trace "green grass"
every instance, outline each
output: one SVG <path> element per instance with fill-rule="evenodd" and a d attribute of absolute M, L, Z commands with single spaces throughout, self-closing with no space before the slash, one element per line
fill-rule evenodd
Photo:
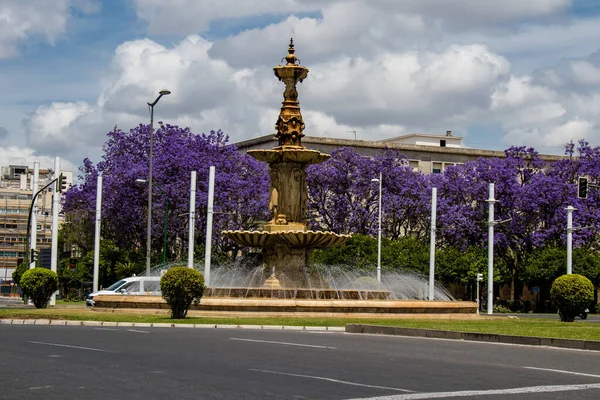
<path fill-rule="evenodd" d="M 69 302 L 67 304 L 45 309 L 0 309 L 0 318 L 23 319 L 39 318 L 44 319 L 58 319 L 117 322 L 172 323 L 199 324 L 240 325 L 276 325 L 299 326 L 344 326 L 348 324 L 365 324 L 456 331 L 559 338 L 593 340 L 600 341 L 600 324 L 578 321 L 571 323 L 562 323 L 550 315 L 548 319 L 526 318 L 485 317 L 475 320 L 391 319 L 368 319 L 309 317 L 296 318 L 262 317 L 191 317 L 181 320 L 175 320 L 166 315 L 159 315 L 128 313 L 118 313 L 94 311 L 86 308 L 84 304 Z"/>

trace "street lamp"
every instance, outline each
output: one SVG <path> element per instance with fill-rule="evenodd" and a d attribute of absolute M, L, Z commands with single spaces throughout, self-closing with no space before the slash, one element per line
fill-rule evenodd
<path fill-rule="evenodd" d="M 163 189 L 157 184 L 155 185 L 163 195 L 165 198 L 165 212 L 164 210 L 165 215 L 164 219 L 163 236 L 163 265 L 166 265 L 167 243 L 168 218 L 168 197 Z M 148 182 L 144 179 L 136 179 L 135 183 L 145 183 Z"/>
<path fill-rule="evenodd" d="M 378 214 L 379 212 L 378 219 L 378 250 L 377 271 L 377 280 L 380 284 L 381 280 L 381 239 L 382 229 L 381 225 L 382 215 L 382 174 L 380 171 L 379 178 L 372 178 L 371 182 L 379 183 L 379 191 Z"/>
<path fill-rule="evenodd" d="M 146 275 L 150 276 L 151 256 L 151 236 L 152 214 L 152 188 L 153 184 L 152 177 L 153 136 L 153 113 L 154 107 L 158 102 L 162 96 L 172 93 L 168 90 L 161 90 L 158 97 L 151 103 L 147 103 L 150 110 L 150 126 L 149 153 L 149 176 L 148 180 L 149 186 L 148 195 L 147 238 L 146 261 Z"/>

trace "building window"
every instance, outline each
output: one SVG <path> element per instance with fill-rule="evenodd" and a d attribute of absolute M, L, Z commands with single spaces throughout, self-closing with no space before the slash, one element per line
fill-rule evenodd
<path fill-rule="evenodd" d="M 444 139 L 440 140 L 440 147 L 446 147 L 446 141 L 447 140 Z"/>

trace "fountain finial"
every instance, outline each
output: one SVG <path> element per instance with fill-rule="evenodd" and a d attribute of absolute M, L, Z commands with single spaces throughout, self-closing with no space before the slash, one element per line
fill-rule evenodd
<path fill-rule="evenodd" d="M 294 43 L 292 38 L 289 45 L 288 54 L 285 58 L 287 64 L 274 67 L 274 73 L 280 81 L 284 82 L 286 87 L 283 95 L 284 99 L 282 106 L 275 128 L 277 130 L 276 137 L 279 143 L 279 147 L 287 147 L 304 148 L 301 143 L 301 138 L 304 136 L 303 131 L 305 125 L 301 114 L 296 86 L 298 82 L 302 82 L 308 76 L 308 68 L 297 64 L 299 61 L 295 54 Z"/>
<path fill-rule="evenodd" d="M 290 64 L 294 65 L 299 61 L 295 55 L 295 51 L 294 47 L 293 38 L 290 38 L 290 42 L 288 50 L 288 54 L 285 58 L 285 59 L 289 65 Z"/>

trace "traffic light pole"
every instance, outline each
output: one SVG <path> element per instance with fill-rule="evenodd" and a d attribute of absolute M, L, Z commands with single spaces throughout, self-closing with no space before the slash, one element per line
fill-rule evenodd
<path fill-rule="evenodd" d="M 30 205 L 28 214 L 27 231 L 25 239 L 25 264 L 28 265 L 30 264 L 30 245 L 29 240 L 31 229 L 32 212 L 34 207 L 37 196 L 43 191 L 58 180 L 57 178 L 51 181 L 41 189 L 35 193 L 32 199 L 31 205 Z"/>

